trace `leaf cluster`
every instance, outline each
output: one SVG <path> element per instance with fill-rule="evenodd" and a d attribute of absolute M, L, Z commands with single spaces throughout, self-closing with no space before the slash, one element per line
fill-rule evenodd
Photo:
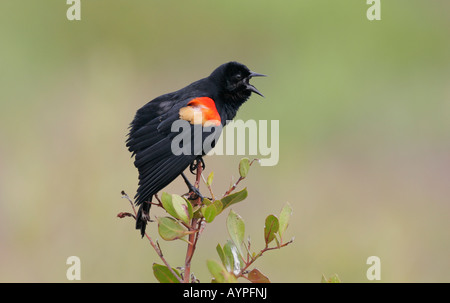
<path fill-rule="evenodd" d="M 243 158 L 239 164 L 239 179 L 233 184 L 229 188 L 221 198 L 217 199 L 212 189 L 214 173 L 210 173 L 206 179 L 202 176 L 202 171 L 198 165 L 196 188 L 201 176 L 212 197 L 192 200 L 190 195 L 182 196 L 164 192 L 156 205 L 164 209 L 168 215 L 156 218 L 158 226 L 158 232 L 162 239 L 167 241 L 182 240 L 188 243 L 185 266 L 179 270 L 170 266 L 164 257 L 157 241 L 155 246 L 150 236 L 146 235 L 165 265 L 153 263 L 153 272 L 158 281 L 164 283 L 171 283 L 188 282 L 190 278 L 192 282 L 199 281 L 193 276 L 189 278 L 190 268 L 190 261 L 195 251 L 197 241 L 206 224 L 211 224 L 217 216 L 223 213 L 227 208 L 245 200 L 248 196 L 247 188 L 235 191 L 240 182 L 248 176 L 251 166 L 257 159 L 251 161 L 247 158 Z M 279 216 L 270 215 L 266 218 L 263 232 L 265 244 L 264 248 L 257 252 L 251 252 L 250 237 L 245 244 L 245 223 L 239 214 L 232 210 L 227 213 L 226 228 L 230 239 L 222 247 L 219 243 L 216 248 L 220 261 L 210 259 L 206 261 L 207 267 L 212 276 L 212 282 L 236 282 L 238 278 L 244 278 L 252 282 L 259 283 L 270 282 L 268 278 L 257 269 L 249 270 L 250 266 L 266 251 L 281 248 L 289 244 L 294 240 L 284 241 L 284 235 L 289 223 L 292 209 L 288 202 L 282 209 Z M 121 217 L 125 217 L 128 213 L 121 213 Z M 268 246 L 275 241 L 275 246 Z"/>
<path fill-rule="evenodd" d="M 255 283 L 267 283 L 271 281 L 257 269 L 249 270 L 250 266 L 267 251 L 275 249 L 279 249 L 292 243 L 293 239 L 287 242 L 283 242 L 283 237 L 287 228 L 292 211 L 290 204 L 288 203 L 283 207 L 279 217 L 272 215 L 267 216 L 263 232 L 265 247 L 258 252 L 251 250 L 250 236 L 245 243 L 245 224 L 240 215 L 231 210 L 227 218 L 227 229 L 230 239 L 222 246 L 218 243 L 216 250 L 221 261 L 208 260 L 208 268 L 213 277 L 213 282 L 234 282 L 241 277 Z M 268 245 L 275 240 L 275 246 Z"/>

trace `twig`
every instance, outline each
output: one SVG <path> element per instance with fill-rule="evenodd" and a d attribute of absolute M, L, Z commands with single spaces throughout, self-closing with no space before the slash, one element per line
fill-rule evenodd
<path fill-rule="evenodd" d="M 293 239 L 281 245 L 273 247 L 268 247 L 267 243 L 266 246 L 266 247 L 259 252 L 255 257 L 250 257 L 251 259 L 250 261 L 245 264 L 245 265 L 236 276 L 236 278 L 242 277 L 246 278 L 243 276 L 248 268 L 260 257 L 266 252 L 272 250 L 279 249 L 288 245 L 292 243 L 293 241 Z"/>
<path fill-rule="evenodd" d="M 136 216 L 130 213 L 126 212 L 122 212 L 120 213 L 116 216 L 120 218 L 129 217 L 134 217 L 132 218 L 136 219 Z"/>
<path fill-rule="evenodd" d="M 235 190 L 237 186 L 244 178 L 245 177 L 240 177 L 230 188 L 227 192 L 226 191 L 222 198 L 229 195 L 229 194 Z"/>
<path fill-rule="evenodd" d="M 184 270 L 185 268 L 184 275 L 184 282 L 189 283 L 191 263 L 192 258 L 195 251 L 197 242 L 200 234 L 200 232 L 195 233 L 189 234 L 187 251 L 186 254 L 185 263 Z M 199 160 L 197 164 L 195 186 L 198 190 L 202 171 L 202 165 Z M 203 219 L 192 218 L 191 223 L 191 227 L 196 230 L 200 231 L 201 224 Z M 202 198 L 198 197 L 195 204 L 198 205 L 201 203 L 201 199 Z"/>
<path fill-rule="evenodd" d="M 203 175 L 202 173 L 201 176 L 210 193 L 212 198 L 212 201 L 215 201 L 215 197 L 211 187 L 210 184 L 208 184 L 204 176 Z"/>
<path fill-rule="evenodd" d="M 122 190 L 121 193 L 122 194 L 122 198 L 126 198 L 129 201 L 132 208 L 134 212 L 135 216 L 134 218 L 136 219 L 137 213 L 135 209 L 134 203 L 132 201 L 126 193 Z"/>
<path fill-rule="evenodd" d="M 222 198 L 229 195 L 230 193 L 234 191 L 240 182 L 244 179 L 246 178 L 244 177 L 240 176 L 238 180 L 231 186 L 227 192 L 226 191 Z M 250 167 L 252 165 L 254 161 L 258 161 L 258 162 L 261 160 L 257 159 L 253 159 L 249 164 Z"/>
<path fill-rule="evenodd" d="M 154 195 L 155 199 L 159 202 L 157 203 L 153 203 L 156 205 L 163 208 L 162 202 L 158 195 L 156 194 Z"/>
<path fill-rule="evenodd" d="M 198 189 L 200 184 L 200 180 L 203 169 L 203 168 L 200 160 L 197 164 L 197 169 L 195 185 L 194 186 Z"/>
<path fill-rule="evenodd" d="M 181 284 L 184 281 L 175 273 L 170 265 L 164 257 L 162 251 L 159 246 L 159 243 L 155 244 L 150 236 L 145 232 L 146 237 L 149 241 L 151 245 L 169 270 L 177 279 Z M 130 203 L 132 207 L 133 211 L 135 215 L 134 216 L 130 214 L 132 216 L 136 219 L 137 213 L 134 204 L 127 194 L 123 191 L 120 193 L 122 194 L 122 198 L 126 198 Z M 119 214 L 123 214 L 125 213 L 121 213 Z M 124 216 L 120 217 L 123 218 Z"/>
<path fill-rule="evenodd" d="M 243 246 L 246 248 L 247 252 L 247 264 L 249 261 L 251 253 L 250 251 L 251 245 L 250 236 L 248 236 L 248 244 L 247 246 Z"/>

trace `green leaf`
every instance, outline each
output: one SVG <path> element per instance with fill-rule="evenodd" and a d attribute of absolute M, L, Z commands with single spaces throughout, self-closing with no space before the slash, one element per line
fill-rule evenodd
<path fill-rule="evenodd" d="M 201 205 L 197 205 L 195 206 L 194 206 L 192 210 L 193 214 L 192 216 L 196 218 L 200 218 L 202 217 L 201 210 L 202 206 Z"/>
<path fill-rule="evenodd" d="M 231 272 L 232 271 L 234 266 L 234 262 L 230 247 L 228 244 L 229 242 L 233 243 L 231 241 L 227 241 L 227 242 L 224 246 L 222 252 L 223 255 L 221 260 L 227 271 Z"/>
<path fill-rule="evenodd" d="M 233 272 L 234 274 L 238 274 L 243 266 L 244 266 L 244 262 L 242 258 L 239 254 L 239 252 L 236 246 L 232 241 L 228 240 L 226 244 L 225 244 L 223 248 L 224 258 L 225 260 L 224 265 L 229 272 Z"/>
<path fill-rule="evenodd" d="M 338 274 L 335 274 L 329 278 L 325 278 L 327 277 L 323 274 L 322 273 L 321 283 L 341 283 L 341 281 L 337 275 Z"/>
<path fill-rule="evenodd" d="M 221 246 L 220 245 L 219 243 L 216 247 L 216 250 L 224 266 L 226 266 L 225 264 L 226 262 L 224 252 Z"/>
<path fill-rule="evenodd" d="M 250 162 L 248 158 L 242 158 L 239 164 L 239 172 L 241 177 L 244 178 L 247 176 L 250 166 Z"/>
<path fill-rule="evenodd" d="M 209 186 L 211 186 L 214 176 L 214 172 L 212 171 L 209 175 L 207 179 L 206 185 L 207 184 Z"/>
<path fill-rule="evenodd" d="M 182 197 L 178 195 L 174 194 L 172 194 L 172 202 L 173 210 L 174 208 L 176 214 L 174 217 L 179 219 L 183 221 L 185 224 L 189 224 L 190 219 L 192 216 L 192 205 L 186 200 Z"/>
<path fill-rule="evenodd" d="M 188 215 L 190 219 L 193 217 L 193 207 L 189 200 L 183 197 L 184 202 L 185 201 L 187 208 Z"/>
<path fill-rule="evenodd" d="M 329 283 L 341 283 L 341 281 L 338 276 L 339 275 L 335 274 L 329 278 Z"/>
<path fill-rule="evenodd" d="M 223 205 L 223 209 L 227 208 L 228 207 L 233 204 L 243 201 L 248 195 L 247 189 L 245 187 L 244 189 L 240 191 L 229 195 L 221 199 L 221 201 Z"/>
<path fill-rule="evenodd" d="M 211 223 L 214 219 L 222 210 L 222 202 L 219 200 L 217 200 L 207 206 L 202 207 L 202 213 L 207 223 Z"/>
<path fill-rule="evenodd" d="M 265 221 L 264 234 L 264 238 L 267 246 L 271 241 L 273 241 L 275 237 L 275 233 L 278 232 L 279 226 L 279 222 L 277 217 L 273 215 L 269 215 L 266 219 Z"/>
<path fill-rule="evenodd" d="M 182 220 L 185 224 L 189 224 L 190 218 L 192 218 L 193 210 L 192 206 L 189 201 L 178 195 L 174 194 L 171 195 L 163 192 L 161 199 L 162 204 L 164 208 L 169 214 L 175 218 Z"/>
<path fill-rule="evenodd" d="M 276 243 L 276 246 L 279 247 L 281 246 L 279 241 L 277 237 L 275 236 L 274 235 L 274 239 Z"/>
<path fill-rule="evenodd" d="M 158 264 L 154 263 L 152 269 L 153 267 L 153 273 L 157 280 L 161 283 L 180 283 L 176 276 L 169 270 L 169 268 L 163 265 Z M 181 277 L 177 270 L 172 268 L 173 271 L 181 278 Z"/>
<path fill-rule="evenodd" d="M 279 219 L 279 233 L 281 240 L 283 236 L 283 235 L 289 224 L 289 222 L 292 212 L 292 208 L 290 204 L 288 203 L 286 203 L 286 204 L 281 211 Z"/>
<path fill-rule="evenodd" d="M 161 218 L 157 218 L 158 224 L 158 231 L 161 237 L 165 240 L 169 241 L 179 239 L 188 234 L 192 232 L 185 229 L 179 222 L 174 219 L 170 217 L 163 217 Z"/>
<path fill-rule="evenodd" d="M 215 280 L 215 282 L 224 283 L 225 281 L 225 274 L 226 270 L 223 265 L 214 260 L 207 260 L 207 267 L 210 272 Z"/>
<path fill-rule="evenodd" d="M 248 275 L 248 279 L 253 283 L 270 283 L 270 280 L 257 269 L 255 267 Z"/>
<path fill-rule="evenodd" d="M 220 263 L 214 260 L 207 260 L 207 265 L 208 269 L 213 276 L 214 278 L 213 282 L 224 283 L 228 283 L 235 282 L 237 281 L 235 276 L 227 271 L 224 266 Z"/>
<path fill-rule="evenodd" d="M 233 241 L 241 256 L 243 257 L 244 255 L 242 248 L 242 244 L 244 240 L 245 230 L 245 224 L 241 217 L 236 213 L 232 210 L 231 210 L 227 218 L 227 229 L 232 241 Z"/>
<path fill-rule="evenodd" d="M 172 195 L 169 194 L 165 192 L 164 191 L 161 197 L 161 200 L 163 207 L 166 211 L 168 213 L 172 216 L 177 218 L 177 214 L 173 206 L 172 199 Z"/>

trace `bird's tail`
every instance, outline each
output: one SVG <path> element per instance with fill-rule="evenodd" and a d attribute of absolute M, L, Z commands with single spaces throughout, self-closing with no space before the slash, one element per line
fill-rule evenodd
<path fill-rule="evenodd" d="M 147 224 L 150 220 L 149 211 L 150 211 L 151 203 L 149 202 L 143 202 L 140 206 L 137 213 L 136 222 L 136 229 L 139 229 L 141 232 L 141 236 L 144 237 Z"/>

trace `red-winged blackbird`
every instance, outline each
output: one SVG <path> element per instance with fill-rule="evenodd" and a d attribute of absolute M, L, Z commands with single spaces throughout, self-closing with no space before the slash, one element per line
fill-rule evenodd
<path fill-rule="evenodd" d="M 215 145 L 214 141 L 208 149 L 201 145 L 202 150 L 176 155 L 172 149 L 172 141 L 178 133 L 172 131 L 172 125 L 175 121 L 186 120 L 191 124 L 184 122 L 193 128 L 200 124 L 202 129 L 214 129 L 214 126 L 224 126 L 230 120 L 234 118 L 239 108 L 250 96 L 252 92 L 262 95 L 249 81 L 252 77 L 265 75 L 252 72 L 244 65 L 237 62 L 229 62 L 218 67 L 207 77 L 197 81 L 177 91 L 157 97 L 138 110 L 131 124 L 126 145 L 135 157 L 134 163 L 139 172 L 139 184 L 135 198 L 136 205 L 140 206 L 136 220 L 136 229 L 140 229 L 142 237 L 144 236 L 149 214 L 152 197 L 181 174 L 192 191 L 194 189 L 182 172 L 188 167 L 208 152 Z M 200 114 L 200 123 L 193 119 Z"/>

